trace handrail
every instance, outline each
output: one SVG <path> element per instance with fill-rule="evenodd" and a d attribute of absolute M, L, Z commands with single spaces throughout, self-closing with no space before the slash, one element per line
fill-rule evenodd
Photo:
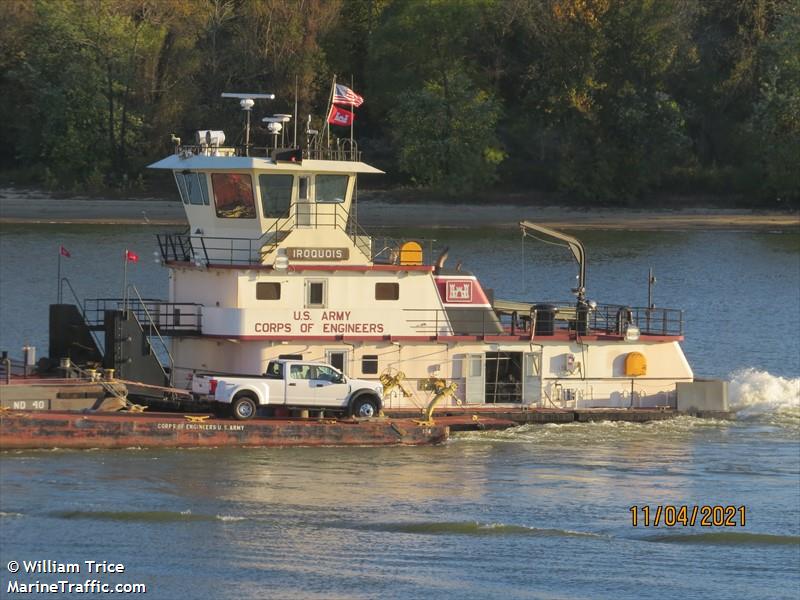
<path fill-rule="evenodd" d="M 287 215 L 278 218 L 257 238 L 241 238 L 193 235 L 186 233 L 165 233 L 157 235 L 163 261 L 202 261 L 206 265 L 216 263 L 251 265 L 263 264 L 264 258 L 278 246 L 282 239 L 281 234 L 292 230 L 298 226 L 307 225 L 314 228 L 332 228 L 342 230 L 358 249 L 362 251 L 368 260 L 393 265 L 399 258 L 400 243 L 387 235 L 382 243 L 368 233 L 344 207 L 341 203 L 291 202 L 287 208 Z M 432 254 L 432 247 L 427 251 Z"/>
<path fill-rule="evenodd" d="M 169 349 L 151 315 L 145 303 L 134 284 L 129 284 L 127 289 L 133 291 L 148 318 L 150 328 L 155 331 L 156 335 L 161 342 L 164 350 L 168 356 L 170 367 L 169 378 L 170 388 L 173 384 L 174 370 L 174 359 Z"/>
<path fill-rule="evenodd" d="M 80 311 L 84 321 L 88 324 L 86 310 L 85 301 L 83 304 L 79 299 L 77 294 L 67 277 L 62 277 L 60 281 L 59 295 L 63 302 L 63 285 L 65 282 L 76 304 Z M 90 327 L 89 332 L 98 349 L 103 348 L 98 337 Z"/>
<path fill-rule="evenodd" d="M 189 158 L 193 156 L 218 156 L 222 157 L 243 156 L 271 158 L 272 151 L 276 149 L 268 146 L 242 145 L 232 145 L 218 146 L 199 144 L 183 144 L 175 148 L 175 154 L 182 158 Z M 356 162 L 361 159 L 361 154 L 354 139 L 348 150 L 350 139 L 337 139 L 336 147 L 324 147 L 318 143 L 313 144 L 309 147 L 302 149 L 303 159 L 348 161 Z"/>
<path fill-rule="evenodd" d="M 509 335 L 515 336 L 550 335 L 541 333 L 538 326 L 543 325 L 546 310 L 553 311 L 551 330 L 573 332 L 580 335 L 601 335 L 624 336 L 628 327 L 632 325 L 638 327 L 641 335 L 683 336 L 683 311 L 679 309 L 631 307 L 616 305 L 599 305 L 589 311 L 583 322 L 575 303 L 561 303 L 549 302 L 532 305 L 530 315 L 516 311 L 476 310 L 469 316 L 462 314 L 453 317 L 446 309 L 424 308 L 404 308 L 403 313 L 406 324 L 418 334 L 434 336 L 442 335 L 440 325 L 451 328 L 454 335 L 476 335 L 480 336 Z M 544 310 L 543 305 L 552 307 Z"/>

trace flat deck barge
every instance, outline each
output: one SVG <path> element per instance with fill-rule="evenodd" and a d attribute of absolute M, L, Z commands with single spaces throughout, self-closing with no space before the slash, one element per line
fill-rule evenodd
<path fill-rule="evenodd" d="M 62 411 L 26 411 L 4 410 L 0 412 L 0 450 L 37 449 L 75 449 L 153 447 L 274 447 L 297 446 L 350 446 L 429 445 L 445 441 L 450 433 L 447 424 L 424 425 L 411 419 L 336 420 L 332 419 L 254 419 L 247 421 L 215 418 L 209 415 L 164 413 L 140 413 L 122 412 L 86 413 Z"/>

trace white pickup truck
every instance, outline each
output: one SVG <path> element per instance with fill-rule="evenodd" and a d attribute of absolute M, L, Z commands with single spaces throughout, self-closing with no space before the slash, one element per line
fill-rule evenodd
<path fill-rule="evenodd" d="M 330 408 L 360 417 L 372 417 L 377 415 L 382 407 L 383 388 L 380 382 L 360 380 L 347 377 L 329 364 L 281 359 L 270 362 L 264 376 L 247 376 L 195 374 L 192 380 L 192 393 L 195 398 L 230 405 L 232 414 L 236 419 L 243 420 L 253 418 L 259 406 L 283 406 L 295 408 Z"/>

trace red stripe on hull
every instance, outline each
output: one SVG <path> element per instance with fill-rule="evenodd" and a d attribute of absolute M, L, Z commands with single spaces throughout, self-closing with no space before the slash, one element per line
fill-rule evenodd
<path fill-rule="evenodd" d="M 528 335 L 489 335 L 485 336 L 475 335 L 431 336 L 393 336 L 389 335 L 379 336 L 352 336 L 348 335 L 328 336 L 278 336 L 266 335 L 262 336 L 254 335 L 203 335 L 199 336 L 190 336 L 195 338 L 228 339 L 244 341 L 285 341 L 289 342 L 302 341 L 383 341 L 435 342 L 446 341 L 450 342 L 467 341 L 510 342 L 522 341 L 529 342 L 532 338 Z M 546 341 L 574 341 L 578 339 L 574 332 L 558 331 L 553 335 L 549 336 L 542 335 L 534 336 L 533 341 L 541 342 Z M 639 342 L 654 342 L 683 341 L 685 336 L 666 336 L 640 335 Z M 603 334 L 579 336 L 581 341 L 608 341 L 625 342 L 624 337 Z"/>
<path fill-rule="evenodd" d="M 287 270 L 296 272 L 305 271 L 324 271 L 328 272 L 339 271 L 368 272 L 372 271 L 385 272 L 400 272 L 409 271 L 432 272 L 435 267 L 428 265 L 345 265 L 315 265 L 291 264 Z M 216 264 L 212 263 L 207 266 L 199 267 L 195 263 L 180 261 L 166 261 L 166 265 L 172 267 L 188 268 L 199 270 L 215 269 L 232 270 L 251 270 L 274 271 L 273 266 L 256 264 L 238 265 Z"/>

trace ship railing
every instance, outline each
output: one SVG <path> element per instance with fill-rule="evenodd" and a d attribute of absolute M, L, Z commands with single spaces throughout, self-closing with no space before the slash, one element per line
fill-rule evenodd
<path fill-rule="evenodd" d="M 183 144 L 175 148 L 175 154 L 183 158 L 189 158 L 193 156 L 232 157 L 241 157 L 248 156 L 258 158 L 271 158 L 275 148 L 270 146 L 242 145 L 231 145 L 221 146 L 201 144 Z M 338 139 L 329 146 L 319 146 L 315 145 L 302 149 L 302 158 L 310 160 L 328 160 L 356 162 L 361 160 L 362 153 L 358 149 L 355 140 L 351 144 L 349 139 Z"/>
<path fill-rule="evenodd" d="M 504 331 L 498 318 L 493 311 L 489 310 L 472 309 L 467 312 L 459 309 L 448 311 L 444 309 L 403 309 L 406 325 L 417 335 L 424 335 L 433 337 L 447 335 L 466 335 L 475 336 L 502 335 Z"/>
<path fill-rule="evenodd" d="M 201 327 L 202 305 L 194 303 L 176 303 L 166 302 L 159 299 L 137 298 L 103 298 L 85 299 L 84 304 L 84 317 L 89 328 L 95 330 L 103 330 L 105 321 L 105 311 L 109 310 L 120 311 L 126 308 L 134 314 L 140 322 L 146 326 L 150 325 L 164 335 L 180 334 L 185 335 L 195 335 L 200 333 Z"/>
<path fill-rule="evenodd" d="M 84 321 L 86 318 L 86 314 L 85 303 L 82 303 L 68 278 L 61 277 L 58 293 L 58 299 L 59 303 L 62 303 L 64 298 L 64 285 L 68 289 L 75 303 L 75 306 L 79 307 L 84 317 Z M 89 331 L 97 348 L 102 348 L 103 346 L 95 330 L 90 327 Z"/>
<path fill-rule="evenodd" d="M 261 263 L 260 252 L 267 239 L 266 235 L 256 239 L 249 238 L 194 235 L 186 233 L 168 233 L 156 234 L 162 260 L 166 262 L 192 262 L 200 266 L 206 266 L 210 264 L 246 265 Z"/>
<path fill-rule="evenodd" d="M 584 335 L 625 335 L 630 326 L 636 327 L 642 335 L 679 336 L 684 335 L 684 316 L 681 309 L 654 307 L 636 307 L 614 304 L 601 304 L 579 308 L 575 302 L 543 301 L 529 304 L 530 310 L 506 311 L 498 313 L 505 330 L 514 333 L 528 334 L 532 328 L 537 329 L 537 320 L 542 327 L 542 320 L 552 319 L 554 330 L 576 331 Z"/>
<path fill-rule="evenodd" d="M 157 338 L 161 345 L 161 350 L 167 358 L 169 363 L 169 370 L 163 374 L 168 376 L 170 388 L 174 383 L 174 358 L 166 341 L 163 336 L 168 334 L 165 326 L 162 336 L 162 328 L 160 327 L 161 303 L 151 304 L 152 310 L 148 307 L 148 303 L 144 301 L 135 285 L 129 284 L 126 289 L 123 304 L 123 309 L 132 311 L 148 338 Z M 196 321 L 196 329 L 188 330 L 192 333 L 200 333 L 199 321 L 201 309 L 197 308 L 195 313 Z M 172 318 L 180 318 L 180 310 L 177 314 L 173 313 Z M 136 298 L 130 297 L 132 292 Z M 176 332 L 175 328 L 169 331 Z M 163 368 L 163 363 L 159 362 Z"/>
<path fill-rule="evenodd" d="M 4 356 L 0 360 L 0 383 L 9 384 L 12 378 L 16 379 L 21 378 L 26 378 L 34 374 L 34 367 L 27 365 L 24 360 L 15 359 L 10 357 L 4 351 Z"/>
<path fill-rule="evenodd" d="M 172 232 L 156 234 L 162 260 L 166 262 L 188 262 L 203 266 L 213 264 L 236 265 L 261 265 L 268 254 L 274 251 L 289 232 L 297 228 L 326 229 L 338 229 L 346 233 L 366 258 L 378 264 L 400 264 L 401 242 L 388 235 L 373 237 L 360 226 L 355 218 L 339 203 L 318 203 L 296 202 L 291 204 L 283 215 L 275 220 L 259 238 L 206 236 L 192 233 L 187 230 L 179 233 Z M 424 264 L 432 259 L 435 240 L 416 240 L 421 242 L 423 250 L 418 262 Z"/>
<path fill-rule="evenodd" d="M 464 308 L 438 309 L 404 309 L 405 323 L 417 335 L 437 336 L 446 335 L 495 336 L 499 335 L 530 336 L 533 330 L 535 337 L 554 334 L 560 331 L 583 335 L 598 335 L 625 336 L 630 327 L 636 327 L 641 335 L 666 336 L 682 336 L 684 331 L 683 311 L 678 309 L 633 307 L 618 305 L 598 305 L 585 311 L 579 310 L 575 303 L 541 302 L 531 306 L 530 310 L 496 312 L 489 309 L 471 308 L 466 304 Z"/>
<path fill-rule="evenodd" d="M 358 150 L 355 141 L 352 146 L 348 145 L 349 140 L 337 140 L 336 145 L 331 147 L 309 148 L 303 149 L 303 159 L 324 160 L 349 161 L 357 162 L 361 160 L 362 153 Z"/>
<path fill-rule="evenodd" d="M 612 334 L 624 334 L 627 325 L 635 325 L 642 334 L 651 335 L 680 336 L 684 334 L 684 320 L 683 311 L 679 309 L 655 307 L 634 307 L 608 304 L 610 305 L 599 305 L 590 312 L 590 324 L 594 330 Z"/>

